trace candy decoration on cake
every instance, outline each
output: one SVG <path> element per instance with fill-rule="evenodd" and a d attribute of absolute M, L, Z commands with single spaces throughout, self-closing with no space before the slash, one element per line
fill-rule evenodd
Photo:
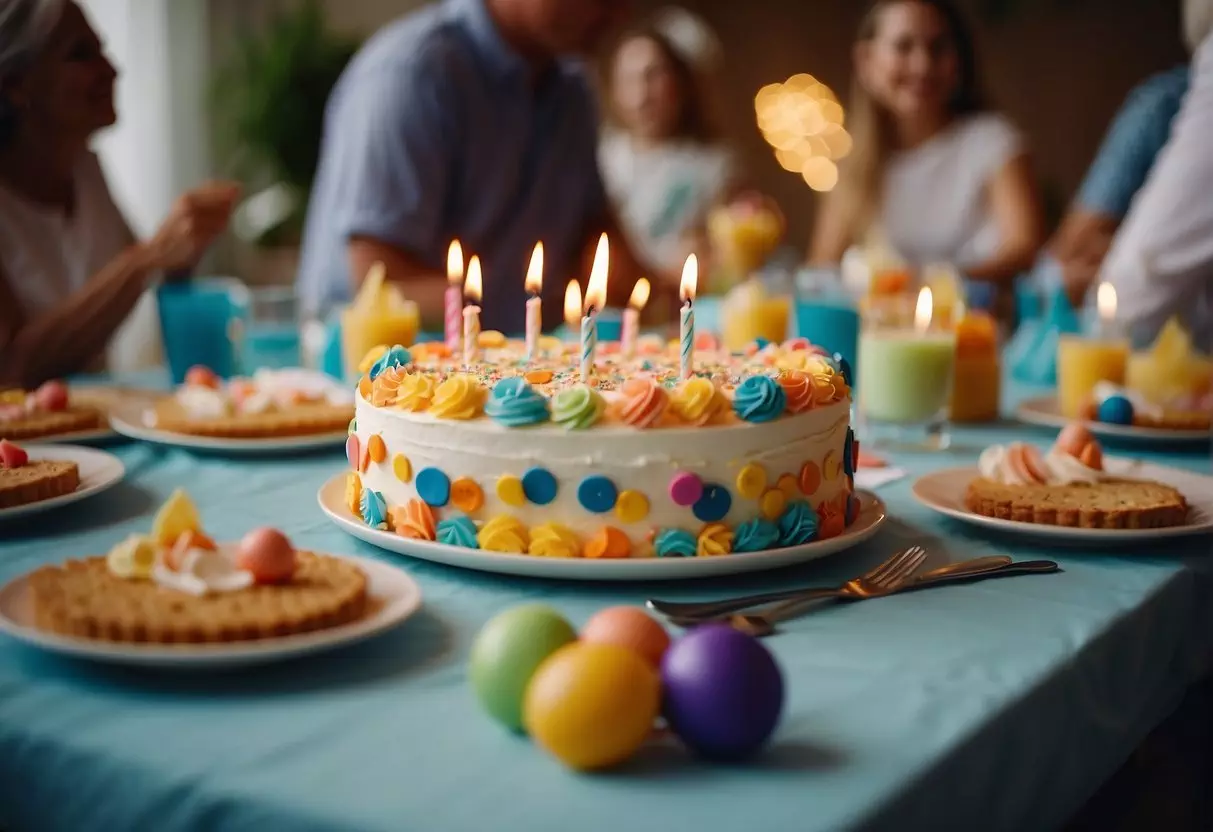
<path fill-rule="evenodd" d="M 537 424 L 548 421 L 550 415 L 548 398 L 539 394 L 524 378 L 517 376 L 499 381 L 494 387 L 491 395 L 485 407 L 485 413 L 497 423 L 510 427 L 520 427 Z"/>
<path fill-rule="evenodd" d="M 515 507 L 522 507 L 526 505 L 527 499 L 522 482 L 518 477 L 511 475 L 504 475 L 498 478 L 495 490 L 498 498 L 508 505 Z"/>
<path fill-rule="evenodd" d="M 778 478 L 777 486 L 789 500 L 794 499 L 800 494 L 800 490 L 797 476 L 792 474 L 783 474 Z"/>
<path fill-rule="evenodd" d="M 671 480 L 669 487 L 669 495 L 674 504 L 680 506 L 692 506 L 699 501 L 703 494 L 704 486 L 702 481 L 698 475 L 688 472 L 679 472 Z"/>
<path fill-rule="evenodd" d="M 438 469 L 432 467 L 428 467 L 416 473 L 415 484 L 417 493 L 420 498 L 430 505 L 436 507 L 442 507 L 448 504 L 450 497 L 451 482 L 447 475 Z"/>
<path fill-rule="evenodd" d="M 806 544 L 813 540 L 819 529 L 819 517 L 812 507 L 802 500 L 798 500 L 788 504 L 787 508 L 779 521 L 779 546 L 788 547 Z"/>
<path fill-rule="evenodd" d="M 396 533 L 405 538 L 424 541 L 433 541 L 437 538 L 436 517 L 430 506 L 420 499 L 411 499 L 404 506 L 391 512 L 392 523 Z"/>
<path fill-rule="evenodd" d="M 784 701 L 784 685 L 781 671 L 768 650 L 757 640 L 727 625 L 705 625 L 692 630 L 674 642 L 665 653 L 661 666 L 664 714 L 670 726 L 685 743 L 701 756 L 712 760 L 734 761 L 753 755 L 768 741 L 779 721 Z"/>
<path fill-rule="evenodd" d="M 527 500 L 537 505 L 548 505 L 556 498 L 558 491 L 558 485 L 556 479 L 552 473 L 543 467 L 533 467 L 525 472 L 522 478 L 523 491 Z"/>
<path fill-rule="evenodd" d="M 789 499 L 784 491 L 779 488 L 773 488 L 766 491 L 760 499 L 760 511 L 763 518 L 773 521 L 778 520 L 783 514 L 788 504 Z"/>
<path fill-rule="evenodd" d="M 356 435 L 348 435 L 345 446 L 347 459 L 351 467 L 356 470 L 359 468 L 361 452 L 361 448 L 359 440 Z"/>
<path fill-rule="evenodd" d="M 360 513 L 363 520 L 368 526 L 377 529 L 387 529 L 387 512 L 384 500 L 380 493 L 370 489 L 363 489 L 360 498 Z"/>
<path fill-rule="evenodd" d="M 528 550 L 529 554 L 542 557 L 565 558 L 573 558 L 581 555 L 582 549 L 580 540 L 574 532 L 563 525 L 554 522 L 539 525 L 532 529 Z"/>
<path fill-rule="evenodd" d="M 805 496 L 811 496 L 816 493 L 821 484 L 822 478 L 821 471 L 818 465 L 812 461 L 806 461 L 802 467 L 800 472 L 798 485 L 801 493 Z"/>
<path fill-rule="evenodd" d="M 578 499 L 583 508 L 591 512 L 600 514 L 610 512 L 616 504 L 618 493 L 616 487 L 612 481 L 606 477 L 599 475 L 591 475 L 582 480 L 578 488 Z"/>
<path fill-rule="evenodd" d="M 593 559 L 621 559 L 628 558 L 631 553 L 631 542 L 627 535 L 617 528 L 610 526 L 602 526 L 586 543 L 584 550 L 585 557 Z"/>
<path fill-rule="evenodd" d="M 615 508 L 616 515 L 623 523 L 634 523 L 642 521 L 648 516 L 650 509 L 648 498 L 641 492 L 630 490 L 619 493 Z"/>
<path fill-rule="evenodd" d="M 763 551 L 776 548 L 781 534 L 777 525 L 769 520 L 760 517 L 752 519 L 741 524 L 736 528 L 733 541 L 733 552 L 739 553 Z"/>
<path fill-rule="evenodd" d="M 526 553 L 529 546 L 529 534 L 527 528 L 515 518 L 509 515 L 499 515 L 486 523 L 480 530 L 477 536 L 480 549 L 504 553 L 521 554 Z"/>
<path fill-rule="evenodd" d="M 397 479 L 404 483 L 409 483 L 412 479 L 412 468 L 410 460 L 403 454 L 398 453 L 394 455 L 392 463 L 393 472 Z"/>
<path fill-rule="evenodd" d="M 552 400 L 552 420 L 566 430 L 584 430 L 598 422 L 606 408 L 605 400 L 597 391 L 583 384 L 560 391 Z"/>
<path fill-rule="evenodd" d="M 655 551 L 658 557 L 694 557 L 697 552 L 697 539 L 691 533 L 681 529 L 666 529 L 661 531 L 655 536 L 654 543 Z"/>
<path fill-rule="evenodd" d="M 382 437 L 378 434 L 374 434 L 368 439 L 367 454 L 371 462 L 378 464 L 383 462 L 386 458 L 386 447 Z"/>
<path fill-rule="evenodd" d="M 717 484 L 705 484 L 700 498 L 692 507 L 692 512 L 697 519 L 706 523 L 718 522 L 726 517 L 732 505 L 732 498 L 727 488 Z"/>
<path fill-rule="evenodd" d="M 356 471 L 352 471 L 347 474 L 345 497 L 345 504 L 353 514 L 361 516 L 361 507 L 362 485 L 360 476 Z"/>
<path fill-rule="evenodd" d="M 766 470 L 760 465 L 756 463 L 750 463 L 743 467 L 738 474 L 736 482 L 737 491 L 744 499 L 757 499 L 762 495 L 766 488 L 768 480 Z"/>
<path fill-rule="evenodd" d="M 747 422 L 762 423 L 773 421 L 783 414 L 787 403 L 787 397 L 782 387 L 773 379 L 766 376 L 757 375 L 748 377 L 737 389 L 734 396 L 733 407 L 738 416 Z"/>
<path fill-rule="evenodd" d="M 541 663 L 559 648 L 576 640 L 576 631 L 557 611 L 546 605 L 530 604 L 508 610 L 491 619 L 480 631 L 471 648 L 469 664 L 469 680 L 480 703 L 490 716 L 512 731 L 523 729 L 523 702 L 526 689 L 535 671 Z"/>
<path fill-rule="evenodd" d="M 708 523 L 701 531 L 697 541 L 696 554 L 700 557 L 708 557 L 726 555 L 733 551 L 734 534 L 724 523 Z"/>
<path fill-rule="evenodd" d="M 475 481 L 466 477 L 459 477 L 452 482 L 451 489 L 450 502 L 458 509 L 469 514 L 474 512 L 483 506 L 484 498 L 483 491 Z"/>
<path fill-rule="evenodd" d="M 845 531 L 845 519 L 844 512 L 830 500 L 822 503 L 817 510 L 818 519 L 817 532 L 817 539 L 823 541 L 837 537 Z"/>
<path fill-rule="evenodd" d="M 437 524 L 436 535 L 438 542 L 447 545 L 473 549 L 479 548 L 476 526 L 470 518 L 461 514 L 453 514 L 447 516 Z"/>

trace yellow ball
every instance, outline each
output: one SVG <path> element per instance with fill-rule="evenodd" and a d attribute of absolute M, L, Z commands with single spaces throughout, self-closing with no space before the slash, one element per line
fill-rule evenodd
<path fill-rule="evenodd" d="M 660 707 L 660 682 L 657 672 L 636 652 L 613 644 L 578 642 L 561 648 L 546 659 L 532 677 L 525 694 L 523 717 L 526 730 L 538 744 L 569 767 L 580 770 L 600 769 L 623 762 L 636 752 L 649 735 Z"/>

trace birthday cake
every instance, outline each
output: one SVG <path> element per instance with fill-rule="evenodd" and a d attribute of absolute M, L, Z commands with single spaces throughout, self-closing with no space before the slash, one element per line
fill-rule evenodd
<path fill-rule="evenodd" d="M 849 369 L 801 340 L 730 355 L 713 348 L 695 350 L 694 373 L 682 380 L 677 350 L 652 337 L 641 338 L 629 358 L 614 343 L 602 347 L 590 384 L 584 384 L 569 348 L 553 338 L 540 338 L 537 356 L 527 362 L 522 347 L 495 333 L 481 334 L 482 358 L 467 366 L 451 359 L 442 344 L 377 349 L 364 360 L 349 442 L 348 506 L 366 524 L 414 539 L 501 552 L 557 557 L 711 556 L 789 547 L 840 535 L 858 514 L 853 478 L 858 447 L 850 427 Z"/>

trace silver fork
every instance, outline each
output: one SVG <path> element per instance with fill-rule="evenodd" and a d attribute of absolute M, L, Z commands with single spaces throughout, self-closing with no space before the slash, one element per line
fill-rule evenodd
<path fill-rule="evenodd" d="M 646 602 L 649 608 L 670 618 L 685 621 L 714 618 L 755 606 L 792 598 L 802 599 L 817 598 L 864 598 L 887 592 L 889 586 L 895 586 L 914 572 L 925 560 L 927 553 L 921 546 L 913 546 L 895 554 L 868 572 L 836 587 L 808 590 L 801 588 L 764 593 L 707 602 L 675 602 L 650 599 Z"/>

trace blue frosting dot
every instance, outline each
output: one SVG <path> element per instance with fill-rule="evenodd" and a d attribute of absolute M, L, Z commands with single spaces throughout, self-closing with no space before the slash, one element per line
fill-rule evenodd
<path fill-rule="evenodd" d="M 773 421 L 782 415 L 786 407 L 786 394 L 780 384 L 770 377 L 758 375 L 748 377 L 736 390 L 734 396 L 734 410 L 741 419 L 753 423 L 763 423 Z"/>
<path fill-rule="evenodd" d="M 848 477 L 854 474 L 853 466 L 854 449 L 853 451 L 854 437 L 853 430 L 848 426 L 844 447 L 843 456 L 843 472 Z"/>
<path fill-rule="evenodd" d="M 605 513 L 610 511 L 614 508 L 618 495 L 617 488 L 611 480 L 603 476 L 594 475 L 584 478 L 578 487 L 578 499 L 582 506 L 588 511 L 595 513 Z"/>
<path fill-rule="evenodd" d="M 677 529 L 667 529 L 658 533 L 654 540 L 654 548 L 658 557 L 695 557 L 697 550 L 697 542 L 695 536 L 685 530 Z"/>
<path fill-rule="evenodd" d="M 798 500 L 789 503 L 779 521 L 780 546 L 787 547 L 800 545 L 810 542 L 817 533 L 819 522 L 818 516 L 811 506 L 806 502 Z"/>
<path fill-rule="evenodd" d="M 778 526 L 762 517 L 757 517 L 739 525 L 735 531 L 733 550 L 738 553 L 762 551 L 775 548 L 780 536 Z"/>
<path fill-rule="evenodd" d="M 843 376 L 844 380 L 848 386 L 853 386 L 852 373 L 850 364 L 840 353 L 835 352 L 832 357 L 835 366 L 838 372 Z"/>
<path fill-rule="evenodd" d="M 418 495 L 424 502 L 433 507 L 443 507 L 449 502 L 451 485 L 450 480 L 446 474 L 433 467 L 423 469 L 416 474 L 414 482 Z"/>
<path fill-rule="evenodd" d="M 716 522 L 722 520 L 728 513 L 731 507 L 732 500 L 730 492 L 725 487 L 718 484 L 710 484 L 704 483 L 702 497 L 692 506 L 692 511 L 695 517 L 704 522 Z"/>
<path fill-rule="evenodd" d="M 473 549 L 479 548 L 477 537 L 477 529 L 473 521 L 464 514 L 455 514 L 440 521 L 437 525 L 437 541 L 447 545 Z"/>
<path fill-rule="evenodd" d="M 555 499 L 558 489 L 557 481 L 554 475 L 547 469 L 540 467 L 534 467 L 525 472 L 522 478 L 522 485 L 525 496 L 531 502 L 538 505 L 547 505 Z"/>
<path fill-rule="evenodd" d="M 1134 408 L 1131 401 L 1126 397 L 1119 395 L 1111 395 L 1102 401 L 1098 407 L 1097 416 L 1098 420 L 1102 422 L 1121 425 L 1132 425 L 1134 416 Z"/>

